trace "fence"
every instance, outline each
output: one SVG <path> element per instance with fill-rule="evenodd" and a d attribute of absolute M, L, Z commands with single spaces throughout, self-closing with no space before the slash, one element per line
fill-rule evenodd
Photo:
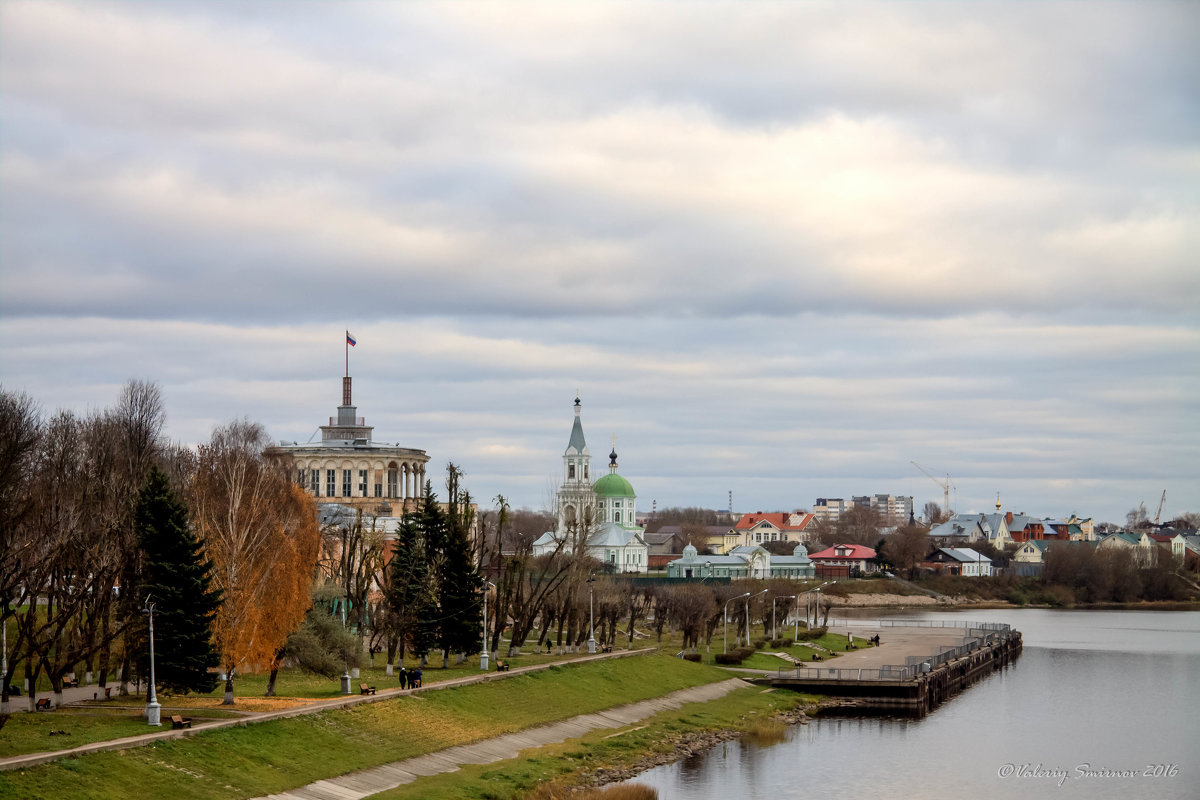
<path fill-rule="evenodd" d="M 868 619 L 841 618 L 830 618 L 827 622 L 828 627 L 883 628 L 906 627 L 931 628 L 966 628 L 972 630 L 1007 632 L 1012 630 L 1011 626 L 1005 623 L 991 623 L 969 621 L 947 620 Z"/>
<path fill-rule="evenodd" d="M 889 665 L 874 669 L 863 668 L 855 669 L 847 669 L 828 667 L 814 668 L 808 667 L 789 670 L 781 669 L 777 670 L 777 677 L 782 678 L 794 677 L 808 679 L 831 680 L 878 681 L 895 681 L 910 680 L 916 677 L 921 670 L 921 666 L 902 666 Z"/>

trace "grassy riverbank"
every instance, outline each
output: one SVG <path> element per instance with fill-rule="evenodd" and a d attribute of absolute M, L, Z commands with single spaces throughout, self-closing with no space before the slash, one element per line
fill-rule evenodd
<path fill-rule="evenodd" d="M 286 790 L 318 780 L 573 716 L 728 678 L 726 672 L 662 655 L 650 655 L 558 667 L 490 682 L 337 710 L 216 731 L 122 751 L 100 753 L 0 774 L 0 798 L 127 798 L 135 786 L 139 795 L 205 799 L 252 797 Z"/>
<path fill-rule="evenodd" d="M 521 757 L 486 765 L 468 765 L 454 772 L 427 777 L 375 796 L 373 800 L 460 800 L 467 797 L 494 800 L 519 800 L 561 796 L 566 788 L 623 779 L 643 770 L 742 734 L 779 736 L 779 726 L 764 723 L 783 713 L 814 705 L 816 698 L 791 692 L 766 690 L 754 687 L 736 690 L 719 699 L 662 712 L 638 724 L 621 729 L 596 731 L 578 739 L 523 751 Z"/>

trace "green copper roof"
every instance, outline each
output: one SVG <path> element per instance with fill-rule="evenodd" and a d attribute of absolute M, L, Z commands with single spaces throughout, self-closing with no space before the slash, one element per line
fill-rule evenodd
<path fill-rule="evenodd" d="M 597 497 L 636 497 L 635 493 L 631 484 L 623 477 L 615 473 L 610 473 L 597 480 L 592 487 Z"/>

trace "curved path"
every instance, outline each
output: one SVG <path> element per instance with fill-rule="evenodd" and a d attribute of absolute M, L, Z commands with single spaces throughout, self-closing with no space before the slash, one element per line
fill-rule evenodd
<path fill-rule="evenodd" d="M 674 709 L 691 702 L 705 702 L 725 695 L 734 689 L 752 685 L 740 679 L 734 678 L 674 692 L 665 696 L 579 716 L 501 736 L 451 748 L 314 783 L 256 800 L 359 800 L 413 781 L 419 777 L 454 771 L 464 764 L 484 764 L 517 757 L 522 750 L 565 741 L 598 729 L 625 727 L 662 711 Z"/>

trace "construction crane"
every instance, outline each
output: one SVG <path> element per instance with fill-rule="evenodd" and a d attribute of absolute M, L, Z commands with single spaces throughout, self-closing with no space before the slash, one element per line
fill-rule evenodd
<path fill-rule="evenodd" d="M 936 477 L 931 473 L 915 461 L 909 461 L 944 490 L 944 513 L 949 517 L 950 510 L 949 505 L 949 500 L 951 485 L 951 480 L 948 472 L 944 481 Z"/>
<path fill-rule="evenodd" d="M 1154 524 L 1156 527 L 1159 525 L 1161 514 L 1165 501 L 1166 494 L 1166 490 L 1164 488 L 1160 501 L 1154 520 Z"/>

